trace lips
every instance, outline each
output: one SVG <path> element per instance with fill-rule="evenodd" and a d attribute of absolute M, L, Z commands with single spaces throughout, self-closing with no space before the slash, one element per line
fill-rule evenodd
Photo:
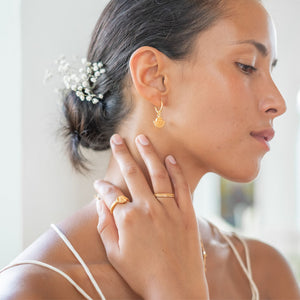
<path fill-rule="evenodd" d="M 254 131 L 249 134 L 253 137 L 267 148 L 267 150 L 270 150 L 270 147 L 269 142 L 273 139 L 275 135 L 275 131 L 271 128 L 268 129 L 260 131 Z"/>

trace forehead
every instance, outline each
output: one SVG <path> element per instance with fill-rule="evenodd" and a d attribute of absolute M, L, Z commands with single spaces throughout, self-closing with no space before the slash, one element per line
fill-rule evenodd
<path fill-rule="evenodd" d="M 274 25 L 271 18 L 263 6 L 256 0 L 230 0 L 227 5 L 227 15 L 218 21 L 210 29 L 200 34 L 199 38 L 196 44 L 196 50 L 198 53 L 202 50 L 216 51 L 216 49 L 220 49 L 227 46 L 236 44 L 240 41 L 255 41 L 266 46 L 267 50 L 271 57 L 276 57 L 276 34 Z"/>

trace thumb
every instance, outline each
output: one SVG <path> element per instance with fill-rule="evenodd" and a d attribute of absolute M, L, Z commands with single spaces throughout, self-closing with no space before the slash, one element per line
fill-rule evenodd
<path fill-rule="evenodd" d="M 118 257 L 118 255 L 119 251 L 120 251 L 118 242 L 119 240 L 118 231 L 113 217 L 103 200 L 97 200 L 96 203 L 97 210 L 98 216 L 98 224 L 97 229 L 99 234 L 101 238 L 106 251 L 107 256 L 109 260 L 114 259 L 114 257 Z"/>

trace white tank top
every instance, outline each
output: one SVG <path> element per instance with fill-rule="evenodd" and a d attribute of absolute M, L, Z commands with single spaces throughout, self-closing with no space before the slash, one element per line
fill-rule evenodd
<path fill-rule="evenodd" d="M 251 288 L 252 296 L 251 300 L 259 300 L 259 293 L 256 285 L 252 277 L 252 273 L 248 246 L 244 240 L 235 234 L 234 234 L 242 243 L 244 247 L 246 256 L 246 266 L 242 259 L 237 250 L 230 239 L 224 234 L 219 230 L 218 230 L 222 236 L 227 242 L 231 248 L 248 280 Z M 6 270 L 16 266 L 28 264 L 35 265 L 45 268 L 55 272 L 60 275 L 68 281 L 84 298 L 89 300 L 93 300 L 71 277 L 62 271 L 48 264 L 39 261 L 31 260 L 24 260 L 26 261 L 21 261 L 15 264 L 11 264 L 4 268 L 0 270 L 0 274 Z M 52 224 L 51 226 L 73 254 L 82 266 L 84 270 L 101 299 L 104 300 L 106 299 L 91 272 L 86 264 L 75 249 L 67 238 L 56 226 L 57 225 Z"/>

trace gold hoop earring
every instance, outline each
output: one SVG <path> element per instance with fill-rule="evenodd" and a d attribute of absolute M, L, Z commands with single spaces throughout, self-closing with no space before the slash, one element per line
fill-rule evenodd
<path fill-rule="evenodd" d="M 163 105 L 164 107 L 162 100 L 161 102 L 161 106 L 159 110 L 156 106 L 155 108 L 156 114 L 157 112 L 157 116 L 156 118 L 153 122 L 155 127 L 158 128 L 163 128 L 165 126 L 165 122 L 161 116 L 163 108 Z"/>

